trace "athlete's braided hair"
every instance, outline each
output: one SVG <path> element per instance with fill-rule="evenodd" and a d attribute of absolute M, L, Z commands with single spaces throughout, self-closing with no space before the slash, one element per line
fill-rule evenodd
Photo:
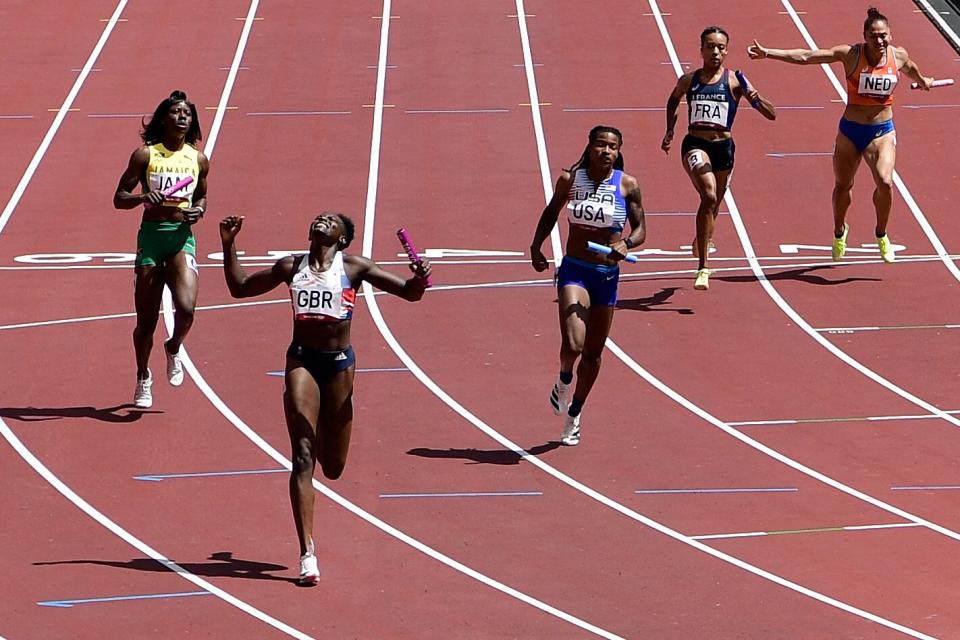
<path fill-rule="evenodd" d="M 876 7 L 870 7 L 867 11 L 867 17 L 864 23 L 864 34 L 868 31 L 875 21 L 883 21 L 889 25 L 889 22 L 886 16 L 881 13 Z"/>
<path fill-rule="evenodd" d="M 622 147 L 623 137 L 620 131 L 614 127 L 602 125 L 597 125 L 590 130 L 588 142 L 580 158 L 569 170 L 572 173 L 580 168 L 589 168 L 590 164 L 589 150 L 591 145 L 601 133 L 611 133 L 617 136 Z M 619 152 L 614 164 L 615 169 L 624 170 L 623 154 Z"/>
<path fill-rule="evenodd" d="M 187 132 L 185 138 L 186 142 L 195 146 L 202 138 L 197 109 L 195 105 L 187 99 L 186 92 L 175 90 L 157 106 L 149 122 L 142 121 L 143 130 L 140 135 L 146 145 L 152 145 L 163 141 L 164 118 L 174 104 L 184 102 L 191 111 L 192 119 L 190 127 Z"/>
<path fill-rule="evenodd" d="M 714 33 L 718 33 L 722 35 L 726 38 L 728 43 L 730 39 L 729 35 L 724 28 L 716 25 L 712 25 L 703 30 L 700 35 L 700 45 L 702 49 L 705 43 L 706 37 Z"/>

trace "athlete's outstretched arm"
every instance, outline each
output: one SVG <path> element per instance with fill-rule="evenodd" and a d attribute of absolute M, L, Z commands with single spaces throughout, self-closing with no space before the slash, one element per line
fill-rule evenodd
<path fill-rule="evenodd" d="M 560 212 L 569 198 L 570 189 L 572 185 L 572 177 L 569 171 L 563 170 L 557 180 L 553 196 L 542 212 L 538 222 L 530 248 L 531 252 L 531 262 L 536 271 L 541 272 L 547 269 L 549 263 L 542 252 L 542 245 L 545 239 L 549 236 L 559 217 Z"/>
<path fill-rule="evenodd" d="M 355 266 L 360 280 L 365 280 L 378 289 L 412 302 L 420 300 L 426 288 L 426 282 L 432 272 L 432 267 L 427 259 L 422 259 L 416 263 L 409 265 L 414 274 L 407 281 L 394 274 L 383 269 L 370 259 L 360 256 L 348 255 L 344 257 L 345 263 Z"/>
<path fill-rule="evenodd" d="M 796 64 L 820 64 L 844 61 L 852 49 L 850 45 L 839 45 L 826 49 L 779 49 L 763 47 L 756 39 L 747 49 L 750 59 L 771 59 Z"/>
<path fill-rule="evenodd" d="M 289 280 L 293 267 L 294 258 L 290 255 L 277 261 L 271 269 L 264 269 L 247 276 L 237 257 L 235 246 L 235 238 L 242 226 L 244 216 L 228 216 L 220 222 L 220 233 L 223 251 L 223 262 L 225 279 L 231 294 L 234 298 L 241 298 L 250 297 L 262 294 Z"/>

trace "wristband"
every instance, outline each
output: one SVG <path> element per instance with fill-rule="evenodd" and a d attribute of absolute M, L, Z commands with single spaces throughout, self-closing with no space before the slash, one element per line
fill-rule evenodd
<path fill-rule="evenodd" d="M 629 236 L 623 239 L 625 245 L 626 245 L 627 249 L 631 249 L 635 246 L 631 238 Z"/>

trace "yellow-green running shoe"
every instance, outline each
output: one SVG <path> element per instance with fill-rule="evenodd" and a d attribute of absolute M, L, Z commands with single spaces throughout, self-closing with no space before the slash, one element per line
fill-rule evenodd
<path fill-rule="evenodd" d="M 842 236 L 838 238 L 834 238 L 832 246 L 832 257 L 833 261 L 840 261 L 843 257 L 845 253 L 847 245 L 847 239 L 849 228 L 848 224 L 844 223 Z"/>
<path fill-rule="evenodd" d="M 709 278 L 710 272 L 708 268 L 698 269 L 695 281 L 694 288 L 696 290 L 704 290 L 704 291 L 709 289 Z"/>
<path fill-rule="evenodd" d="M 884 262 L 889 263 L 893 263 L 895 260 L 895 252 L 891 241 L 886 233 L 884 236 L 876 238 L 880 254 Z"/>

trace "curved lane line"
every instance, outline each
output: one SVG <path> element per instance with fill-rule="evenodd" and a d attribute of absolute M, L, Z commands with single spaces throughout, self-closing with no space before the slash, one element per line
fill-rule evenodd
<path fill-rule="evenodd" d="M 630 518 L 680 542 L 767 580 L 844 611 L 913 637 L 927 639 L 933 637 L 840 601 L 793 582 L 706 545 L 645 516 L 585 485 L 532 455 L 488 425 L 460 404 L 433 381 L 406 352 L 394 336 L 384 319 L 374 296 L 368 294 L 365 299 L 375 324 L 389 346 L 408 369 L 432 392 L 465 420 L 520 457 L 573 489 Z M 375 125 L 374 143 L 377 153 L 371 152 L 371 167 L 364 227 L 363 254 L 370 257 L 372 253 L 378 170 L 379 128 Z M 531 80 L 532 66 L 528 40 L 524 36 L 523 45 L 531 95 L 535 96 L 535 83 Z M 523 0 L 515 0 L 522 38 L 526 33 Z M 549 168 L 545 163 L 546 153 L 541 153 L 541 171 L 548 176 Z M 542 127 L 536 123 L 538 144 L 544 141 Z M 378 82 L 377 104 L 382 106 L 383 98 L 381 87 Z M 560 246 L 554 227 L 554 246 Z M 364 292 L 373 291 L 368 283 L 364 283 Z M 533 111 L 538 111 L 536 100 L 532 98 Z M 544 184 L 550 185 L 545 177 Z"/>
<path fill-rule="evenodd" d="M 934 248 L 941 261 L 955 278 L 960 282 L 960 270 L 954 262 L 896 170 L 893 171 L 893 180 L 905 202 Z M 819 48 L 789 0 L 780 0 L 782 4 L 809 47 L 813 49 Z M 821 64 L 820 66 L 845 105 L 847 102 L 847 95 L 842 85 L 829 64 Z M 932 11 L 931 15 L 936 16 L 936 12 Z M 949 32 L 956 37 L 952 30 Z"/>
<path fill-rule="evenodd" d="M 12 447 L 44 480 L 96 522 L 139 551 L 150 557 L 184 579 L 207 591 L 233 606 L 284 633 L 299 640 L 313 640 L 309 636 L 274 618 L 205 580 L 191 573 L 124 529 L 94 507 L 63 482 L 29 450 L 0 417 L 0 435 L 9 442 Z M 6 207 L 0 217 L 0 234 L 11 216 L 37 169 L 75 98 L 107 41 L 127 4 L 127 0 L 121 0 L 106 26 L 98 42 L 83 68 Z M 259 0 L 253 0 L 245 24 L 238 51 L 244 46 Z M 240 56 L 238 52 L 236 63 Z"/>
<path fill-rule="evenodd" d="M 361 508 L 313 478 L 313 486 L 319 493 L 365 521 L 391 536 L 449 567 L 503 593 L 598 636 L 612 640 L 622 640 L 619 636 L 589 623 L 485 575 L 423 543 Z M 185 347 L 180 351 L 183 368 L 205 396 L 230 423 L 260 449 L 285 469 L 290 470 L 291 466 L 289 459 L 274 448 L 230 409 L 204 379 L 187 352 Z M 374 122 L 374 134 L 371 149 L 371 181 L 378 175 L 379 152 L 387 53 L 387 37 L 389 28 L 390 0 L 384 0 L 382 21 Z M 163 294 L 163 318 L 168 335 L 173 333 L 173 307 L 170 291 L 165 286 Z M 212 133 L 209 141 L 204 150 L 206 156 L 211 157 L 216 134 Z M 229 89 L 225 89 L 219 108 L 224 107 Z M 372 292 L 368 290 L 365 297 L 372 299 Z M 233 63 L 239 64 L 239 54 Z"/>

